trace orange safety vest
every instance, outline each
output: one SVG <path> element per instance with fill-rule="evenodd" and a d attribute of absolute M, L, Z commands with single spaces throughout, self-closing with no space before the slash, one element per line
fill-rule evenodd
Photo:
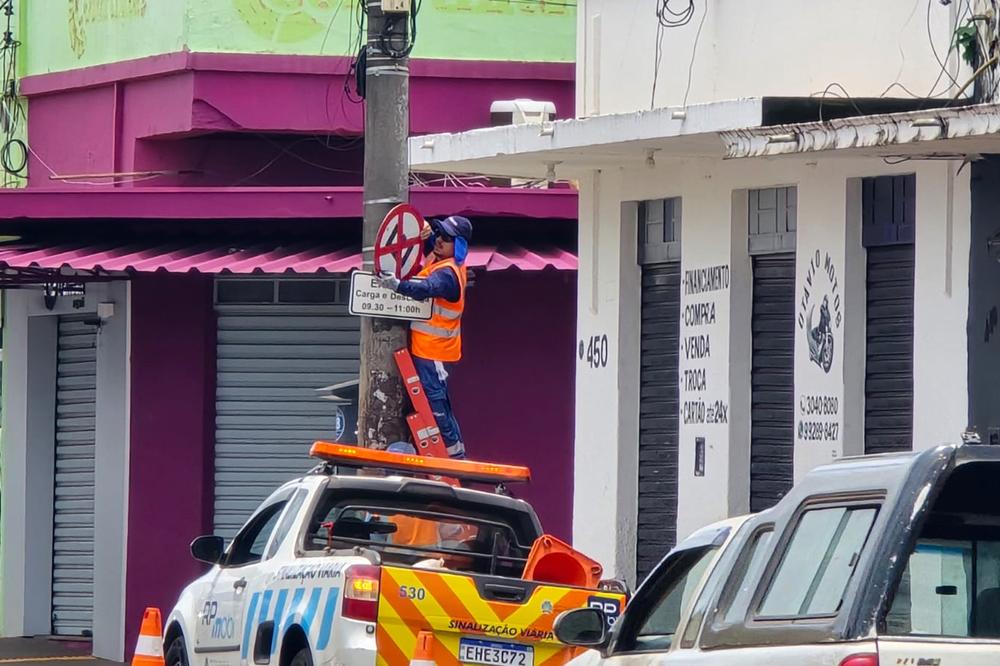
<path fill-rule="evenodd" d="M 454 362 L 461 359 L 461 317 L 464 310 L 466 282 L 466 268 L 450 258 L 428 264 L 418 273 L 417 278 L 424 278 L 439 270 L 453 270 L 459 280 L 460 291 L 458 302 L 451 302 L 441 298 L 433 298 L 432 303 L 432 315 L 429 321 L 412 321 L 410 326 L 411 336 L 411 350 L 414 355 L 424 359 L 447 362 Z"/>

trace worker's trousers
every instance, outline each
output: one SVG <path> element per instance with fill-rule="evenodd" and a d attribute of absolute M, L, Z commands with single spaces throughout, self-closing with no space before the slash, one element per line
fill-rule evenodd
<path fill-rule="evenodd" d="M 459 425 L 454 415 L 448 393 L 447 381 L 448 375 L 447 367 L 451 365 L 443 362 L 424 359 L 414 355 L 413 361 L 431 407 L 434 416 L 449 454 L 452 458 L 465 458 L 465 449 Z"/>

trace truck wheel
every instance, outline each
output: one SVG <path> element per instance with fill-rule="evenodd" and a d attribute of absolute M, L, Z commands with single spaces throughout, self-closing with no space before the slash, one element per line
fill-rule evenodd
<path fill-rule="evenodd" d="M 171 642 L 164 659 L 166 666 L 188 666 L 187 654 L 183 636 L 179 636 Z"/>
<path fill-rule="evenodd" d="M 313 661 L 310 649 L 306 647 L 298 651 L 290 662 L 289 666 L 313 666 Z M 171 666 L 168 661 L 167 666 Z"/>

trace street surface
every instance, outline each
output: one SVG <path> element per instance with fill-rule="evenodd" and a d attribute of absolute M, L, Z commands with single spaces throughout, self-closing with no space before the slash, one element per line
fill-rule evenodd
<path fill-rule="evenodd" d="M 69 664 L 83 666 L 116 666 L 117 662 L 104 661 L 90 656 L 91 648 L 90 643 L 78 641 L 52 640 L 45 638 L 0 638 L 0 666 L 7 664 L 15 664 L 27 666 Z"/>

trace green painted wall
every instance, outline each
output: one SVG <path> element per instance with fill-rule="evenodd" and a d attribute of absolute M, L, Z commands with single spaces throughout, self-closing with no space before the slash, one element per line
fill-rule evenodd
<path fill-rule="evenodd" d="M 59 71 L 181 50 L 185 43 L 185 0 L 31 0 L 25 3 L 26 9 L 25 68 L 28 75 Z M 190 0 L 196 5 L 202 0 Z"/>
<path fill-rule="evenodd" d="M 563 0 L 553 4 L 530 0 L 424 0 L 418 19 L 418 40 L 413 56 L 428 58 L 571 62 L 575 56 L 576 9 Z M 356 34 L 356 0 L 189 0 L 189 46 L 193 51 L 266 52 L 289 54 L 351 54 L 356 50 L 350 35 Z"/>
<path fill-rule="evenodd" d="M 224 52 L 345 55 L 353 54 L 357 0 L 32 0 L 26 4 L 27 36 L 23 55 L 26 75 L 60 71 L 188 49 L 199 52 Z M 423 0 L 418 26 L 418 38 L 414 56 L 427 58 L 570 62 L 575 58 L 576 9 L 571 0 Z"/>

